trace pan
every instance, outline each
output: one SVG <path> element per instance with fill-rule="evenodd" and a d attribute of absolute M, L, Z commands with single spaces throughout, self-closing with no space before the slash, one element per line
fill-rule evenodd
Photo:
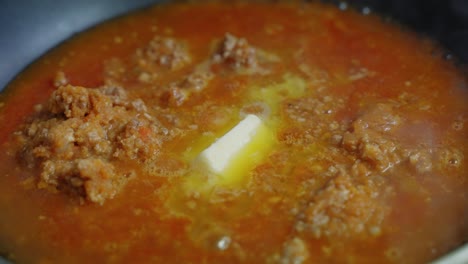
<path fill-rule="evenodd" d="M 19 1 L 4 1 L 0 10 L 0 92 L 25 67 L 50 49 L 73 35 L 86 29 L 98 23 L 119 15 L 154 4 L 165 2 L 154 0 L 99 0 L 65 1 L 53 0 L 31 1 L 21 0 Z M 434 39 L 440 43 L 446 51 L 445 56 L 446 60 L 454 60 L 461 65 L 468 65 L 468 0 L 450 0 L 446 1 L 428 0 L 390 0 L 386 1 L 376 0 L 354 0 L 351 4 L 341 1 L 331 0 L 326 2 L 330 2 L 342 9 L 355 8 L 364 14 L 375 12 L 381 14 L 384 18 L 396 21 L 423 35 Z M 437 264 L 458 263 L 468 263 L 468 245 L 464 245 L 438 260 L 432 262 Z M 0 264 L 8 264 L 8 261 L 0 257 Z"/>

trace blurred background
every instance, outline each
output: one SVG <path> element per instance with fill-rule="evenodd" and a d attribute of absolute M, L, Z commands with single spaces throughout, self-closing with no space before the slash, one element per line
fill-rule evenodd
<path fill-rule="evenodd" d="M 349 0 L 348 3 L 353 5 L 362 11 L 366 11 L 365 7 L 369 7 L 372 11 L 391 17 L 414 30 L 437 40 L 452 53 L 461 60 L 464 64 L 468 64 L 468 0 Z M 338 5 L 343 1 L 332 0 L 327 2 L 332 2 Z"/>
<path fill-rule="evenodd" d="M 144 7 L 152 3 L 163 2 L 163 0 L 84 0 L 77 1 L 57 0 L 0 0 L 0 90 L 20 71 L 31 62 L 46 51 L 72 35 L 85 29 L 97 23 L 128 11 Z M 325 2 L 331 2 L 343 8 L 352 6 L 364 13 L 375 12 L 391 17 L 416 31 L 438 40 L 455 57 L 460 59 L 463 63 L 468 64 L 468 0 L 349 0 L 347 3 L 339 0 L 321 0 Z"/>

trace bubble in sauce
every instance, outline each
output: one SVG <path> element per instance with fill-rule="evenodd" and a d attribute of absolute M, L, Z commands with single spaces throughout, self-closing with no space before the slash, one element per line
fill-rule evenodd
<path fill-rule="evenodd" d="M 223 251 L 229 248 L 229 247 L 231 243 L 231 238 L 228 236 L 223 236 L 217 241 L 216 245 L 219 250 Z"/>

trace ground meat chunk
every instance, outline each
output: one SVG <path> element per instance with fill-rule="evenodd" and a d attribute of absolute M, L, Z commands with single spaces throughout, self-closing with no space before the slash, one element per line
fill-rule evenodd
<path fill-rule="evenodd" d="M 66 77 L 65 73 L 62 71 L 58 71 L 55 76 L 54 79 L 53 83 L 56 88 L 63 86 L 68 84 L 68 79 Z"/>
<path fill-rule="evenodd" d="M 124 89 L 119 86 L 115 85 L 111 85 L 109 84 L 99 88 L 98 90 L 109 98 L 114 106 L 126 106 L 127 103 L 129 103 L 127 93 Z"/>
<path fill-rule="evenodd" d="M 153 138 L 155 131 L 159 130 L 157 126 L 154 125 L 148 120 L 136 117 L 129 120 L 126 124 L 122 131 L 116 136 L 117 147 L 113 155 L 115 157 L 119 157 L 122 159 L 128 158 L 133 159 L 145 160 L 153 155 L 155 150 L 158 149 L 161 144 L 159 140 Z"/>
<path fill-rule="evenodd" d="M 83 181 L 83 187 L 88 199 L 94 202 L 103 203 L 106 199 L 114 197 L 118 192 L 129 176 L 128 174 L 121 177 L 115 177 L 116 173 L 114 167 L 107 162 L 100 159 L 86 159 L 82 160 L 79 160 L 77 164 L 78 171 L 80 175 L 79 182 Z"/>
<path fill-rule="evenodd" d="M 164 90 L 160 98 L 163 106 L 179 106 L 185 103 L 190 97 L 193 93 L 198 93 L 204 89 L 208 84 L 213 77 L 213 75 L 209 70 L 204 71 L 194 72 L 188 75 L 180 81 L 169 84 Z"/>
<path fill-rule="evenodd" d="M 181 88 L 174 84 L 172 84 L 167 87 L 160 97 L 161 105 L 165 107 L 172 106 L 180 106 L 185 102 L 186 102 L 190 95 L 189 91 L 185 89 L 181 89 Z"/>
<path fill-rule="evenodd" d="M 99 111 L 99 108 L 108 106 L 110 104 L 110 100 L 101 93 L 96 90 L 83 89 L 83 87 L 67 85 L 55 91 L 51 96 L 49 102 L 49 108 L 51 113 L 56 114 L 64 114 L 66 118 L 78 118 L 83 117 L 87 115 L 92 111 Z"/>
<path fill-rule="evenodd" d="M 131 174 L 123 175 L 120 177 L 116 177 L 115 168 L 109 163 L 100 159 L 95 159 L 91 158 L 87 159 L 76 160 L 65 163 L 59 163 L 48 161 L 44 162 L 39 187 L 48 188 L 55 186 L 57 190 L 64 192 L 70 195 L 86 199 L 92 202 L 102 204 L 107 199 L 111 199 L 119 192 L 126 182 Z"/>
<path fill-rule="evenodd" d="M 62 191 L 85 200 L 102 204 L 105 200 L 114 197 L 134 172 L 116 169 L 118 165 L 133 162 L 144 162 L 157 154 L 164 138 L 164 128 L 152 117 L 146 111 L 146 107 L 141 99 L 130 100 L 124 89 L 117 87 L 107 86 L 96 89 L 68 85 L 59 87 L 51 96 L 46 104 L 39 108 L 40 110 L 17 134 L 17 139 L 19 143 L 18 157 L 22 163 L 29 167 L 39 167 L 41 172 L 38 182 L 39 187 L 54 190 Z"/>
<path fill-rule="evenodd" d="M 355 130 L 358 129 L 362 130 L 369 129 L 378 132 L 389 132 L 394 130 L 401 124 L 402 120 L 400 116 L 397 112 L 398 105 L 391 103 L 378 103 L 371 106 L 362 113 L 360 117 L 356 120 L 353 125 Z"/>
<path fill-rule="evenodd" d="M 380 228 L 384 217 L 386 213 L 386 209 L 380 201 L 379 203 L 377 188 L 371 182 L 364 184 L 355 184 L 349 175 L 340 172 L 336 177 L 329 181 L 323 189 L 317 192 L 306 206 L 304 211 L 298 215 L 299 220 L 296 224 L 296 231 L 310 234 L 316 238 L 327 237 L 356 237 L 359 235 L 368 235 L 375 236 L 380 234 Z"/>
<path fill-rule="evenodd" d="M 353 122 L 351 126 L 351 131 L 344 133 L 342 140 L 343 147 L 347 150 L 358 155 L 359 159 L 368 163 L 375 168 L 382 172 L 392 167 L 405 159 L 405 152 L 400 148 L 397 140 L 393 138 L 391 132 L 395 130 L 401 123 L 401 119 L 394 110 L 395 106 L 388 104 L 379 103 L 371 107 Z"/>
<path fill-rule="evenodd" d="M 200 71 L 198 72 L 194 72 L 183 79 L 179 86 L 183 88 L 198 92 L 204 89 L 210 80 L 214 77 L 212 73 L 209 71 Z"/>
<path fill-rule="evenodd" d="M 299 237 L 294 237 L 294 238 L 285 242 L 283 250 L 282 255 L 277 263 L 284 264 L 300 264 L 305 263 L 305 261 L 309 258 L 309 254 L 306 243 Z"/>
<path fill-rule="evenodd" d="M 157 36 L 155 36 L 149 43 L 147 46 L 141 49 L 137 50 L 137 61 L 139 66 L 143 68 L 147 68 L 149 66 L 157 66 L 172 70 L 178 69 L 184 66 L 189 63 L 191 59 L 188 52 L 182 43 L 173 38 Z"/>
<path fill-rule="evenodd" d="M 418 150 L 420 151 L 416 151 L 409 156 L 409 164 L 414 167 L 417 172 L 422 173 L 429 172 L 432 170 L 433 164 L 433 159 L 432 154 L 430 150 Z"/>
<path fill-rule="evenodd" d="M 357 152 L 361 160 L 366 161 L 374 167 L 383 172 L 391 168 L 402 161 L 403 157 L 400 155 L 397 143 L 384 137 L 380 137 L 372 133 L 367 133 L 361 137 L 356 137 L 356 134 L 350 133 L 345 133 L 343 139 L 343 144 L 346 149 Z"/>
<path fill-rule="evenodd" d="M 373 104 L 366 109 L 352 122 L 349 130 L 342 135 L 341 146 L 347 151 L 356 157 L 355 167 L 368 168 L 368 172 L 374 174 L 383 173 L 398 165 L 411 167 L 416 173 L 425 174 L 435 170 L 443 170 L 449 168 L 455 169 L 463 158 L 463 155 L 457 147 L 442 147 L 433 142 L 432 129 L 431 124 L 422 124 L 416 120 L 403 119 L 404 113 L 407 106 L 390 102 Z M 417 132 L 416 136 L 409 132 Z M 407 143 L 411 140 L 411 144 Z"/>
<path fill-rule="evenodd" d="M 342 133 L 342 126 L 335 119 L 335 114 L 343 108 L 344 104 L 343 100 L 329 96 L 323 96 L 325 97 L 317 98 L 307 97 L 285 100 L 282 104 L 282 113 L 290 124 L 288 128 L 280 132 L 279 140 L 289 145 L 297 145 L 308 144 L 330 134 L 330 131 L 337 133 Z"/>
<path fill-rule="evenodd" d="M 258 62 L 255 48 L 249 45 L 246 39 L 242 38 L 238 38 L 228 33 L 227 33 L 219 46 L 217 51 L 213 57 L 213 61 L 216 63 L 224 63 L 235 69 L 242 68 L 255 68 L 258 66 Z"/>
<path fill-rule="evenodd" d="M 457 169 L 461 167 L 463 163 L 464 157 L 463 152 L 457 148 L 453 147 L 454 148 L 449 148 L 441 150 L 438 156 L 439 163 L 438 164 L 439 167 L 449 169 Z"/>

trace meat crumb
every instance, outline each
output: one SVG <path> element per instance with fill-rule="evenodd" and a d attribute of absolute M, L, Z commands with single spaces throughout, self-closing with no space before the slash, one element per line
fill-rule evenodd
<path fill-rule="evenodd" d="M 349 152 L 357 153 L 359 159 L 368 163 L 375 168 L 382 172 L 387 170 L 400 163 L 406 158 L 403 154 L 401 149 L 397 141 L 392 139 L 391 132 L 397 128 L 401 123 L 401 118 L 395 112 L 393 105 L 380 103 L 372 107 L 366 111 L 352 123 L 351 130 L 343 134 L 342 145 Z"/>
<path fill-rule="evenodd" d="M 334 179 L 330 180 L 324 188 L 314 195 L 303 211 L 299 216 L 296 226 L 296 231 L 302 233 L 304 232 L 311 235 L 316 238 L 329 237 L 342 237 L 355 236 L 359 234 L 363 235 L 376 236 L 380 234 L 380 227 L 387 210 L 377 199 L 375 195 L 376 188 L 372 183 L 360 184 L 355 184 L 349 175 L 340 172 Z"/>
<path fill-rule="evenodd" d="M 188 100 L 192 94 L 199 93 L 206 87 L 213 77 L 213 74 L 209 71 L 202 71 L 198 72 L 194 72 L 188 75 L 180 81 L 172 83 L 165 89 L 161 95 L 161 102 L 163 106 L 180 106 L 184 104 Z"/>
<path fill-rule="evenodd" d="M 60 87 L 52 93 L 47 103 L 43 105 L 38 113 L 16 133 L 19 147 L 17 154 L 19 160 L 27 167 L 31 168 L 38 167 L 41 172 L 37 182 L 39 188 L 44 188 L 55 192 L 59 191 L 80 199 L 101 204 L 118 194 L 134 173 L 134 171 L 119 171 L 114 168 L 117 163 L 126 164 L 133 162 L 143 162 L 154 157 L 158 152 L 164 138 L 163 132 L 165 128 L 158 123 L 155 118 L 148 118 L 147 108 L 141 99 L 130 100 L 123 88 L 112 86 L 105 86 L 98 89 L 67 85 Z"/>
<path fill-rule="evenodd" d="M 57 88 L 68 84 L 68 79 L 66 77 L 65 73 L 62 71 L 58 71 L 54 79 L 53 85 Z"/>
<path fill-rule="evenodd" d="M 231 34 L 226 33 L 217 51 L 213 57 L 213 63 L 224 63 L 235 69 L 244 68 L 254 68 L 258 67 L 258 62 L 256 54 L 257 52 L 255 48 L 249 45 L 246 39 L 242 38 L 238 38 Z"/>
<path fill-rule="evenodd" d="M 152 65 L 161 66 L 166 69 L 173 70 L 179 69 L 187 64 L 191 61 L 189 54 L 186 49 L 182 43 L 173 38 L 156 36 L 151 40 L 147 46 L 142 49 L 137 50 L 137 58 L 139 66 L 146 68 Z"/>
<path fill-rule="evenodd" d="M 433 164 L 431 154 L 430 152 L 421 150 L 416 152 L 409 156 L 409 161 L 412 166 L 420 173 L 430 172 L 432 169 Z"/>
<path fill-rule="evenodd" d="M 283 247 L 283 251 L 278 263 L 283 264 L 300 264 L 305 263 L 305 262 L 309 257 L 309 253 L 307 247 L 305 243 L 302 239 L 298 237 L 294 237 L 293 239 L 289 240 L 285 243 Z"/>

